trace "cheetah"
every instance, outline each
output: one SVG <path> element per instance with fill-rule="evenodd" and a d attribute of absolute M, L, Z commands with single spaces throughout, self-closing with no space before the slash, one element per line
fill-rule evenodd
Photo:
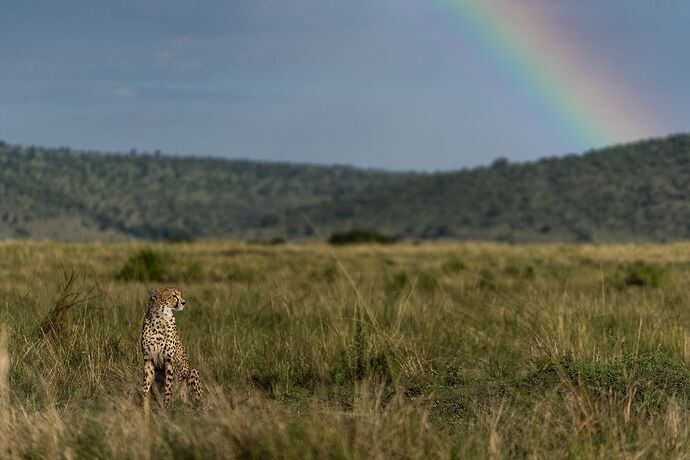
<path fill-rule="evenodd" d="M 173 312 L 183 310 L 186 302 L 177 288 L 168 287 L 151 290 L 147 310 L 143 323 L 141 345 L 144 361 L 143 406 L 148 412 L 150 393 L 155 379 L 160 384 L 164 384 L 164 393 L 163 402 L 165 406 L 169 406 L 172 395 L 173 380 L 177 378 L 178 382 L 185 384 L 191 392 L 195 404 L 199 403 L 203 393 L 198 371 L 194 368 L 190 368 L 185 350 L 179 338 Z"/>

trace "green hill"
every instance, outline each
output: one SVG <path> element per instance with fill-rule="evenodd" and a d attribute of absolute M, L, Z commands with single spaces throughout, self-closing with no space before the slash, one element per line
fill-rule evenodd
<path fill-rule="evenodd" d="M 372 228 L 408 238 L 461 238 L 512 241 L 664 241 L 690 238 L 690 135 L 677 135 L 666 138 L 613 147 L 578 155 L 543 159 L 534 163 L 511 164 L 504 160 L 496 160 L 491 167 L 416 177 L 400 182 L 378 186 L 365 192 L 336 198 L 331 202 L 308 206 L 300 211 L 325 233 L 341 228 Z M 294 215 L 293 220 L 297 221 L 302 217 Z"/>
<path fill-rule="evenodd" d="M 367 190 L 373 186 L 387 184 L 410 177 L 410 174 L 400 174 L 338 166 L 328 167 L 201 158 L 185 158 L 157 155 L 108 155 L 59 149 L 15 146 L 0 142 L 0 238 L 50 238 L 67 240 L 141 238 L 164 239 L 177 236 L 198 238 L 219 236 L 270 237 L 304 233 L 303 220 L 296 228 L 284 227 L 283 216 L 287 210 L 329 199 Z"/>
<path fill-rule="evenodd" d="M 588 153 L 519 164 L 497 160 L 489 167 L 434 174 L 393 173 L 340 166 L 330 167 L 155 155 L 112 155 L 0 144 L 0 238 L 49 238 L 70 240 L 139 238 L 166 239 L 172 237 L 304 238 L 314 236 L 305 216 L 324 237 L 335 231 L 353 228 L 373 229 L 404 238 L 445 238 L 514 241 L 666 241 L 690 238 L 690 135 L 677 136 L 612 147 Z"/>

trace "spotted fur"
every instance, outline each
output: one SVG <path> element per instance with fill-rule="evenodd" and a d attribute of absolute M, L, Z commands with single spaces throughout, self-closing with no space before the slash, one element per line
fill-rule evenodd
<path fill-rule="evenodd" d="M 169 287 L 151 290 L 146 314 L 144 318 L 141 341 L 141 345 L 144 361 L 143 403 L 148 410 L 150 395 L 154 381 L 162 383 L 164 387 L 163 404 L 169 406 L 171 399 L 174 380 L 186 385 L 191 392 L 194 402 L 198 403 L 202 397 L 203 391 L 199 375 L 197 370 L 189 367 L 187 355 L 178 335 L 175 319 L 172 313 L 182 310 L 186 303 L 178 289 Z"/>

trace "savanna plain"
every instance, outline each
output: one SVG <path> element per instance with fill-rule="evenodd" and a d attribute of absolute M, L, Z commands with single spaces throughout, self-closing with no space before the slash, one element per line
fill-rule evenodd
<path fill-rule="evenodd" d="M 690 457 L 690 244 L 605 246 L 574 245 L 426 244 L 361 245 L 334 247 L 319 243 L 274 245 L 218 241 L 169 244 L 73 244 L 8 242 L 0 244 L 0 458 L 339 458 L 600 457 L 629 458 Z M 199 409 L 176 399 L 169 410 L 154 406 L 148 420 L 139 406 L 143 367 L 138 341 L 149 288 L 178 286 L 187 300 L 187 308 L 175 317 L 192 366 L 198 368 L 207 393 Z"/>

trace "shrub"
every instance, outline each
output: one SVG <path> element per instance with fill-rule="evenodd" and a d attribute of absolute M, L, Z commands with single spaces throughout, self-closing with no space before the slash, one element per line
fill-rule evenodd
<path fill-rule="evenodd" d="M 397 238 L 393 236 L 384 234 L 374 230 L 358 229 L 353 229 L 348 231 L 338 232 L 332 234 L 328 241 L 331 244 L 336 245 L 368 243 L 391 244 L 397 242 Z"/>
<path fill-rule="evenodd" d="M 535 270 L 531 265 L 523 266 L 514 265 L 510 265 L 505 268 L 505 273 L 514 278 L 521 279 L 531 279 L 535 278 Z"/>
<path fill-rule="evenodd" d="M 268 240 L 256 239 L 251 239 L 247 240 L 247 244 L 258 245 L 281 245 L 286 243 L 285 239 L 281 237 L 275 237 Z"/>
<path fill-rule="evenodd" d="M 338 267 L 334 265 L 330 265 L 324 268 L 320 268 L 313 270 L 310 274 L 310 278 L 314 280 L 325 280 L 332 281 L 336 279 L 338 272 Z"/>
<path fill-rule="evenodd" d="M 128 280 L 151 281 L 163 281 L 167 273 L 164 261 L 164 257 L 151 249 L 142 249 L 131 256 L 116 276 L 117 279 Z"/>
<path fill-rule="evenodd" d="M 226 267 L 226 279 L 233 281 L 242 282 L 249 281 L 254 278 L 254 272 L 249 269 L 234 264 Z"/>
<path fill-rule="evenodd" d="M 480 289 L 497 290 L 498 288 L 498 282 L 494 273 L 486 269 L 482 269 L 479 273 L 477 285 Z"/>
<path fill-rule="evenodd" d="M 391 278 L 388 283 L 388 289 L 393 290 L 399 290 L 405 287 L 409 282 L 409 278 L 406 272 L 401 271 L 394 274 Z"/>
<path fill-rule="evenodd" d="M 623 283 L 626 286 L 656 287 L 663 282 L 667 275 L 667 272 L 665 268 L 654 264 L 647 264 L 643 262 L 637 262 L 627 267 L 626 274 Z"/>
<path fill-rule="evenodd" d="M 417 284 L 421 290 L 428 291 L 432 291 L 436 290 L 439 286 L 437 279 L 432 275 L 423 272 L 419 274 Z"/>
<path fill-rule="evenodd" d="M 461 271 L 466 268 L 465 263 L 461 259 L 457 258 L 451 258 L 445 262 L 442 266 L 442 270 L 446 273 L 450 274 L 451 273 L 456 273 Z"/>
<path fill-rule="evenodd" d="M 190 243 L 194 242 L 194 238 L 187 234 L 181 233 L 177 233 L 172 235 L 168 238 L 168 243 L 171 244 L 186 243 Z"/>
<path fill-rule="evenodd" d="M 404 271 L 400 271 L 393 274 L 389 279 L 386 287 L 388 291 L 393 291 L 398 292 L 408 286 L 412 286 L 418 290 L 430 292 L 435 290 L 440 286 L 437 280 L 433 275 L 423 272 L 411 276 Z"/>
<path fill-rule="evenodd" d="M 64 279 L 62 283 L 58 297 L 53 306 L 41 323 L 39 327 L 40 331 L 44 334 L 52 333 L 55 334 L 62 332 L 69 315 L 69 310 L 74 306 L 86 303 L 89 299 L 87 293 L 75 290 L 73 284 L 76 279 L 77 275 L 74 269 L 70 273 L 64 272 Z"/>

